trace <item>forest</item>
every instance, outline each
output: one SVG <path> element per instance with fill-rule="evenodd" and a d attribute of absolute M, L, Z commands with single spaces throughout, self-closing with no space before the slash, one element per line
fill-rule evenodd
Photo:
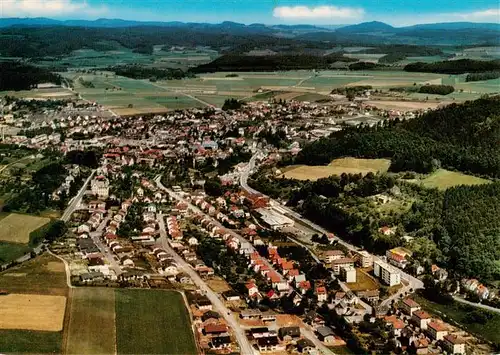
<path fill-rule="evenodd" d="M 425 85 L 421 87 L 420 86 L 419 93 L 433 94 L 438 95 L 447 95 L 454 92 L 454 87 L 450 85 Z"/>
<path fill-rule="evenodd" d="M 467 59 L 459 59 L 461 60 L 445 61 L 430 63 L 419 62 L 407 64 L 404 68 L 405 71 L 410 72 L 425 72 L 447 74 L 457 74 L 472 73 L 493 71 L 500 70 L 500 60 L 483 61 Z"/>
<path fill-rule="evenodd" d="M 180 69 L 167 69 L 159 68 L 147 67 L 136 65 L 126 65 L 124 66 L 115 66 L 107 68 L 106 70 L 114 72 L 117 75 L 126 77 L 134 79 L 148 79 L 152 81 L 161 80 L 181 80 L 179 79 L 194 77 L 192 73 L 184 71 Z"/>
<path fill-rule="evenodd" d="M 500 71 L 489 71 L 491 72 L 475 73 L 471 73 L 466 76 L 466 82 L 480 81 L 489 80 L 500 78 Z"/>
<path fill-rule="evenodd" d="M 18 62 L 0 62 L 0 91 L 15 90 L 13 91 L 24 90 L 30 90 L 38 84 L 48 82 L 60 85 L 61 83 L 61 76 L 52 73 L 46 69 L 36 67 Z"/>
<path fill-rule="evenodd" d="M 251 71 L 265 71 L 288 70 L 309 69 L 307 70 L 320 69 L 328 69 L 334 63 L 339 61 L 350 62 L 352 59 L 338 55 L 330 55 L 324 56 L 308 54 L 291 54 L 256 56 L 233 54 L 229 54 L 218 58 L 208 64 L 204 64 L 190 70 L 196 73 L 200 73 L 222 71 L 234 71 L 238 72 Z"/>
<path fill-rule="evenodd" d="M 339 132 L 335 132 L 330 137 L 320 139 L 304 147 L 295 160 L 296 164 L 316 165 L 327 164 L 333 159 L 346 156 L 366 158 L 391 158 L 391 171 L 413 171 L 421 173 L 428 173 L 442 166 L 447 168 L 489 177 L 500 178 L 500 148 L 498 143 L 500 139 L 500 97 L 481 99 L 460 104 L 452 104 L 446 107 L 423 114 L 415 119 L 402 122 L 398 120 L 386 121 L 374 127 L 346 128 Z"/>

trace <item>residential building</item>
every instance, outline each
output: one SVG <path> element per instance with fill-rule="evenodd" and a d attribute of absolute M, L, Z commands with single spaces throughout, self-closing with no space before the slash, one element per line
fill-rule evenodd
<path fill-rule="evenodd" d="M 397 269 L 390 265 L 377 259 L 374 263 L 374 275 L 379 278 L 385 283 L 390 286 L 400 285 L 401 281 L 401 277 L 400 273 Z"/>
<path fill-rule="evenodd" d="M 353 267 L 355 266 L 343 266 L 342 268 L 341 266 L 340 272 L 342 279 L 347 283 L 355 283 L 356 281 L 356 269 Z"/>
<path fill-rule="evenodd" d="M 356 251 L 354 255 L 354 260 L 355 258 L 356 262 L 360 267 L 365 268 L 372 267 L 373 265 L 373 256 L 366 251 Z"/>
<path fill-rule="evenodd" d="M 317 335 L 318 333 L 318 338 L 322 341 L 326 343 L 334 343 L 335 341 L 335 337 L 334 333 L 332 329 L 326 326 L 321 326 L 316 329 Z"/>
<path fill-rule="evenodd" d="M 331 266 L 334 275 L 340 275 L 340 271 L 342 267 L 350 267 L 348 266 L 354 267 L 354 260 L 351 258 L 339 258 L 341 259 L 336 259 L 331 262 Z"/>
<path fill-rule="evenodd" d="M 96 177 L 91 181 L 91 188 L 92 194 L 97 196 L 98 198 L 103 199 L 107 199 L 109 195 L 109 182 L 107 178 L 104 176 L 100 175 Z"/>
<path fill-rule="evenodd" d="M 427 331 L 430 337 L 435 340 L 443 340 L 444 336 L 448 335 L 448 330 L 446 326 L 442 323 L 434 322 L 432 321 L 428 323 L 427 327 Z"/>
<path fill-rule="evenodd" d="M 422 310 L 418 310 L 414 312 L 413 311 L 412 319 L 411 317 L 412 322 L 416 324 L 420 329 L 425 330 L 427 329 L 427 325 L 431 322 L 431 318 L 429 314 L 426 312 Z"/>
<path fill-rule="evenodd" d="M 328 263 L 330 263 L 335 260 L 345 257 L 344 253 L 340 250 L 328 250 L 324 252 L 323 256 L 323 260 Z"/>
<path fill-rule="evenodd" d="M 413 300 L 409 298 L 405 298 L 400 304 L 400 306 L 404 313 L 405 313 L 411 316 L 414 314 L 412 313 L 421 309 L 421 308 L 419 304 Z"/>
<path fill-rule="evenodd" d="M 456 335 L 451 334 L 443 337 L 443 345 L 447 352 L 451 354 L 466 354 L 465 345 L 465 339 L 461 338 Z"/>
<path fill-rule="evenodd" d="M 400 268 L 404 269 L 406 266 L 408 262 L 407 257 L 411 257 L 412 253 L 410 250 L 401 247 L 397 247 L 386 251 L 386 255 L 388 262 Z"/>

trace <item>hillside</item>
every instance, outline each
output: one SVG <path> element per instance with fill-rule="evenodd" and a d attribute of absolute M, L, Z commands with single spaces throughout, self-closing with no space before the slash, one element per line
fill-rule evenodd
<path fill-rule="evenodd" d="M 305 147 L 298 155 L 296 163 L 309 165 L 326 164 L 335 158 L 347 156 L 374 158 L 391 158 L 391 171 L 409 170 L 427 173 L 441 166 L 465 172 L 500 178 L 500 97 L 486 99 L 481 99 L 459 105 L 455 104 L 428 113 L 408 122 L 390 122 L 382 126 L 371 128 L 366 127 L 348 129 L 332 134 L 329 138 L 321 139 Z"/>

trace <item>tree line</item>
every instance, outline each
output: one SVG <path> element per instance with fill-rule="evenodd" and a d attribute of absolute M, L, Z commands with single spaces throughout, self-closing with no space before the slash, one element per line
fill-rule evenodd
<path fill-rule="evenodd" d="M 37 86 L 37 84 L 50 82 L 59 85 L 61 84 L 61 78 L 60 76 L 49 71 L 49 70 L 18 62 L 0 62 L 0 91 L 5 91 L 12 90 L 16 91 L 21 90 L 29 90 Z"/>
<path fill-rule="evenodd" d="M 407 64 L 404 68 L 405 71 L 412 72 L 423 72 L 449 74 L 457 74 L 472 73 L 494 71 L 500 70 L 500 60 L 483 61 L 467 59 L 461 59 L 459 60 L 454 60 L 429 63 L 419 62 Z"/>
<path fill-rule="evenodd" d="M 413 171 L 421 173 L 428 173 L 441 166 L 471 173 L 500 178 L 500 150 L 499 146 L 500 134 L 500 98 L 495 98 L 485 98 L 461 104 L 455 104 L 423 114 L 414 119 L 402 122 L 397 119 L 393 121 L 386 121 L 374 127 L 361 126 L 352 128 L 347 127 L 327 138 L 323 138 L 305 146 L 296 158 L 295 163 L 310 165 L 327 164 L 333 159 L 345 156 L 372 158 L 391 158 L 391 171 Z"/>

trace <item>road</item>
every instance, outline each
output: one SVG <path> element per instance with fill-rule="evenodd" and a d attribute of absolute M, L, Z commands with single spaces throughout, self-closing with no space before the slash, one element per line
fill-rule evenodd
<path fill-rule="evenodd" d="M 72 199 L 60 219 L 66 222 L 69 220 L 72 214 L 76 209 L 81 202 L 82 199 L 87 189 L 87 187 L 90 181 L 95 173 L 96 170 L 93 170 L 90 175 L 86 180 L 82 187 L 79 191 L 77 195 Z"/>
<path fill-rule="evenodd" d="M 106 258 L 110 267 L 115 273 L 118 276 L 123 273 L 123 272 L 119 264 L 114 257 L 114 253 L 106 246 L 104 244 L 102 239 L 103 231 L 107 224 L 110 218 L 106 217 L 101 223 L 95 231 L 90 233 L 90 236 L 100 251 L 102 255 Z"/>
<path fill-rule="evenodd" d="M 180 91 L 176 91 L 168 88 L 169 87 L 164 87 L 155 83 L 151 82 L 147 82 L 150 84 L 166 91 L 182 95 L 188 97 L 205 105 L 209 107 L 215 107 L 214 105 L 209 103 L 194 96 L 184 92 Z"/>
<path fill-rule="evenodd" d="M 229 326 L 231 327 L 239 345 L 241 354 L 254 354 L 254 350 L 247 338 L 243 329 L 239 325 L 236 319 L 233 317 L 231 312 L 219 298 L 217 294 L 211 290 L 208 286 L 199 276 L 192 267 L 174 251 L 169 245 L 163 216 L 160 212 L 157 216 L 157 220 L 159 225 L 160 235 L 158 240 L 165 251 L 172 255 L 177 266 L 182 269 L 185 273 L 189 275 L 198 288 L 204 291 L 209 299 L 216 309 L 226 321 Z"/>
<path fill-rule="evenodd" d="M 453 299 L 458 302 L 469 305 L 475 307 L 479 308 L 500 314 L 500 309 L 486 305 L 478 303 L 472 302 L 466 300 L 461 297 L 457 296 L 453 296 Z"/>
<path fill-rule="evenodd" d="M 309 227 L 313 230 L 321 234 L 328 234 L 330 232 L 313 222 L 303 217 L 303 216 L 287 207 L 272 199 L 270 199 L 270 205 L 277 211 L 291 218 Z M 255 168 L 256 161 L 263 153 L 259 151 L 254 154 L 240 176 L 240 184 L 242 188 L 251 193 L 265 195 L 247 185 L 249 176 Z M 424 288 L 423 282 L 399 269 L 402 279 L 408 283 L 408 289 L 413 288 L 413 290 Z M 338 238 L 335 239 L 343 246 L 352 251 L 357 251 L 361 249 Z M 379 256 L 373 255 L 373 260 L 383 261 Z"/>
<path fill-rule="evenodd" d="M 172 197 L 173 197 L 177 200 L 187 204 L 189 209 L 195 213 L 204 215 L 207 218 L 211 220 L 213 224 L 220 228 L 225 230 L 231 235 L 236 238 L 242 243 L 249 243 L 246 239 L 237 233 L 230 229 L 226 228 L 220 223 L 215 219 L 210 216 L 188 201 L 183 198 L 178 194 L 167 188 L 161 183 L 161 175 L 154 180 L 159 188 L 165 191 Z M 270 262 L 266 258 L 262 258 L 263 262 L 268 266 L 270 270 L 275 272 L 279 277 L 282 282 L 286 281 L 282 274 L 278 272 Z M 252 252 L 257 252 L 257 251 L 250 242 L 250 245 Z"/>

